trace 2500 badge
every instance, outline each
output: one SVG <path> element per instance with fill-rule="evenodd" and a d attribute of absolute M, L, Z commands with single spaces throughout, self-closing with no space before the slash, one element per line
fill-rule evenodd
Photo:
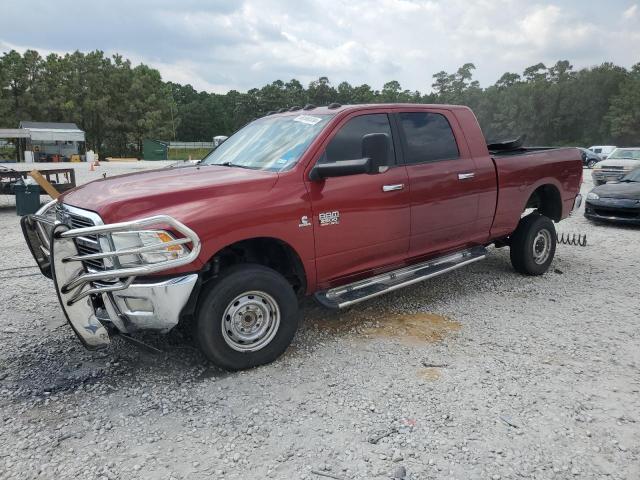
<path fill-rule="evenodd" d="M 335 225 L 339 224 L 340 216 L 340 211 L 333 211 L 331 212 L 324 212 L 319 214 L 319 220 L 320 226 Z"/>

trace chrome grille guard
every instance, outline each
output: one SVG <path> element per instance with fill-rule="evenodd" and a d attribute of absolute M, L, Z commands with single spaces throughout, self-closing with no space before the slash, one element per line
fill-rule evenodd
<path fill-rule="evenodd" d="M 60 286 L 61 292 L 66 294 L 77 288 L 76 294 L 69 301 L 73 303 L 89 294 L 120 290 L 127 288 L 136 276 L 146 275 L 182 266 L 191 263 L 197 258 L 200 251 L 200 241 L 195 232 L 170 216 L 164 215 L 158 215 L 134 221 L 65 230 L 61 229 L 54 229 L 53 242 L 61 240 L 90 235 L 102 235 L 110 233 L 142 230 L 146 227 L 153 226 L 168 226 L 185 237 L 154 245 L 81 255 L 77 254 L 68 256 L 62 259 L 63 262 L 82 262 L 86 260 L 111 258 L 163 250 L 171 246 L 182 245 L 191 243 L 192 247 L 188 254 L 179 258 L 156 263 L 124 268 L 117 268 L 96 272 L 82 272 Z M 96 286 L 89 290 L 82 291 L 83 287 L 89 283 L 116 279 L 120 281 L 115 284 Z"/>
<path fill-rule="evenodd" d="M 104 318 L 99 318 L 94 299 L 100 295 L 108 312 L 112 292 L 133 288 L 136 284 L 132 282 L 137 277 L 179 267 L 193 262 L 200 254 L 201 244 L 195 232 L 170 216 L 159 215 L 133 221 L 110 224 L 74 228 L 52 214 L 58 202 L 54 201 L 41 208 L 35 215 L 22 217 L 21 224 L 27 244 L 43 274 L 53 280 L 57 295 L 68 322 L 82 343 L 89 349 L 103 348 L 110 343 L 108 330 L 102 322 Z M 111 233 L 141 230 L 151 226 L 176 232 L 178 237 L 152 245 L 116 249 Z M 146 262 L 140 257 L 141 264 L 129 267 L 122 267 L 116 258 L 126 255 L 133 255 L 162 250 L 168 247 L 189 244 L 184 255 L 177 258 L 162 260 L 156 263 Z M 90 236 L 96 239 L 99 248 L 104 250 L 84 254 L 79 251 L 77 241 Z M 110 258 L 114 260 L 104 270 L 94 271 L 87 260 L 101 260 Z M 94 212 L 85 211 L 93 216 L 96 223 L 99 218 Z M 120 314 L 114 311 L 114 319 Z M 85 212 L 72 206 L 80 213 Z M 108 241 L 100 242 L 101 237 Z"/>
<path fill-rule="evenodd" d="M 98 294 L 125 289 L 130 286 L 135 277 L 146 275 L 190 264 L 198 257 L 201 247 L 200 239 L 194 231 L 172 217 L 165 215 L 158 215 L 132 221 L 78 228 L 70 228 L 58 220 L 46 215 L 48 210 L 56 203 L 51 202 L 34 215 L 24 218 L 23 229 L 31 250 L 35 258 L 45 275 L 58 265 L 74 262 L 79 267 L 58 286 L 63 295 L 70 295 L 66 303 L 70 305 L 91 294 Z M 151 226 L 170 228 L 184 237 L 153 245 L 80 255 L 72 241 L 77 237 L 92 235 L 106 235 L 112 233 L 142 230 Z M 115 268 L 94 272 L 85 270 L 82 262 L 86 260 L 114 258 L 122 256 L 164 250 L 169 246 L 191 244 L 191 248 L 187 255 L 174 259 L 131 267 Z M 54 248 L 57 243 L 73 244 L 73 249 L 69 244 L 64 250 L 65 256 L 52 263 L 51 258 Z M 105 284 L 100 281 L 110 282 Z"/>

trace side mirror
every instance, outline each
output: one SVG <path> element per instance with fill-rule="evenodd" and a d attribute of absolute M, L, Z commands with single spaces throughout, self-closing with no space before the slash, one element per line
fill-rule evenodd
<path fill-rule="evenodd" d="M 374 174 L 381 173 L 385 167 L 389 165 L 388 159 L 389 155 L 390 139 L 388 135 L 383 133 L 375 133 L 366 135 L 362 139 L 362 158 L 353 160 L 344 160 L 336 162 L 323 163 L 319 163 L 310 171 L 309 178 L 312 181 L 316 181 L 326 178 L 352 175 L 359 174 Z"/>
<path fill-rule="evenodd" d="M 371 162 L 372 173 L 379 173 L 383 167 L 389 166 L 389 161 L 390 139 L 388 135 L 384 133 L 372 133 L 364 136 L 362 140 L 362 154 L 363 158 L 369 158 Z"/>
<path fill-rule="evenodd" d="M 372 167 L 372 163 L 370 158 L 362 158 L 364 159 L 337 161 L 339 162 L 319 163 L 310 171 L 309 177 L 311 181 L 316 181 L 330 177 L 336 177 L 367 173 L 371 173 Z"/>

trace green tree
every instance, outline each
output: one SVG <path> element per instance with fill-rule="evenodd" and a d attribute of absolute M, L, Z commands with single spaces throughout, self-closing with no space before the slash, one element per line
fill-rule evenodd
<path fill-rule="evenodd" d="M 310 103 L 317 105 L 327 105 L 337 100 L 337 91 L 332 87 L 328 78 L 323 76 L 317 80 L 310 83 L 307 93 Z"/>
<path fill-rule="evenodd" d="M 611 105 L 607 117 L 613 137 L 623 144 L 640 144 L 640 62 L 633 66 L 630 76 L 621 84 L 620 92 L 612 98 Z"/>
<path fill-rule="evenodd" d="M 320 77 L 305 88 L 296 78 L 286 82 L 278 80 L 246 92 L 231 91 L 221 94 L 196 91 L 192 86 L 163 81 L 156 70 L 144 65 L 133 66 L 119 54 L 107 58 L 101 50 L 87 53 L 75 52 L 63 55 L 51 54 L 44 58 L 34 51 L 10 51 L 0 55 L 0 127 L 15 127 L 20 120 L 61 121 L 75 122 L 86 132 L 87 146 L 105 155 L 139 155 L 144 138 L 192 141 L 210 140 L 216 134 L 230 134 L 248 122 L 273 110 L 312 103 L 320 106 L 332 103 L 351 104 L 388 102 L 449 103 L 467 105 L 474 109 L 487 139 L 498 140 L 526 134 L 529 144 L 564 145 L 580 145 L 600 143 L 636 143 L 640 141 L 640 64 L 636 64 L 630 71 L 610 63 L 575 71 L 568 60 L 560 60 L 548 68 L 542 63 L 527 67 L 521 76 L 510 72 L 503 74 L 494 85 L 483 88 L 473 79 L 474 63 L 466 63 L 452 73 L 441 71 L 433 75 L 432 91 L 426 93 L 404 90 L 396 79 L 385 83 L 379 92 L 367 84 L 357 85 L 341 82 L 335 89 L 327 77 Z"/>
<path fill-rule="evenodd" d="M 400 101 L 401 91 L 401 86 L 399 82 L 394 80 L 384 84 L 381 93 L 381 101 L 383 102 L 394 103 Z"/>

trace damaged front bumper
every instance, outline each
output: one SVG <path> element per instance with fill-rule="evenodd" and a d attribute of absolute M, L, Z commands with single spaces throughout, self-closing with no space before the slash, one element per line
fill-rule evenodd
<path fill-rule="evenodd" d="M 126 222 L 105 225 L 95 213 L 51 202 L 34 215 L 23 217 L 21 224 L 26 241 L 43 274 L 53 279 L 58 298 L 69 323 L 83 344 L 92 350 L 110 344 L 109 329 L 115 329 L 123 334 L 140 330 L 168 331 L 175 326 L 198 281 L 198 274 L 187 274 L 157 281 L 149 275 L 192 263 L 200 252 L 200 242 L 195 232 L 171 217 L 162 215 Z M 160 226 L 180 235 L 157 245 L 144 245 L 133 248 L 116 248 L 114 242 L 102 241 L 113 233 L 146 231 Z M 165 250 L 178 245 L 184 247 L 182 256 L 152 263 L 123 266 L 118 259 L 134 257 Z M 75 224 L 67 220 L 70 216 L 77 220 Z M 92 245 L 93 250 L 87 251 L 86 244 Z"/>

